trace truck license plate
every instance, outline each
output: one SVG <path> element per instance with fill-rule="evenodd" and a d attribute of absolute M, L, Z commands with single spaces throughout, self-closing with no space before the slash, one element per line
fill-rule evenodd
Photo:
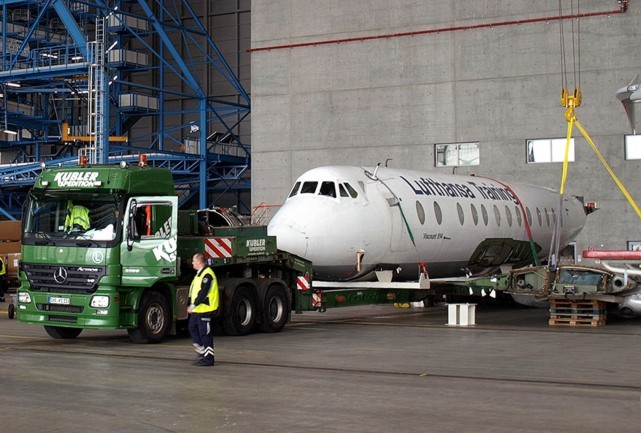
<path fill-rule="evenodd" d="M 50 304 L 65 305 L 70 305 L 70 298 L 54 297 L 49 297 L 49 302 Z"/>

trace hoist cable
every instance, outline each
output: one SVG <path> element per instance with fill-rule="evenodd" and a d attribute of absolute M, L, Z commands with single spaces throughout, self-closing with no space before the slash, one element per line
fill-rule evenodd
<path fill-rule="evenodd" d="M 580 24 L 580 20 L 581 19 L 577 18 L 577 31 L 576 35 L 577 57 L 577 64 L 576 71 L 577 77 L 575 77 L 576 87 L 581 87 L 581 53 Z M 577 17 L 580 17 L 580 0 L 577 0 Z"/>
<path fill-rule="evenodd" d="M 573 73 L 573 79 L 574 87 L 579 87 L 579 82 L 578 84 L 577 78 L 578 68 L 581 66 L 578 64 L 579 50 L 579 45 L 578 43 L 579 39 L 578 22 L 578 18 L 576 21 L 577 30 L 575 33 L 575 18 L 571 18 L 571 29 L 572 51 Z M 574 1 L 572 0 L 570 2 L 570 15 L 574 17 Z M 578 12 L 580 0 L 577 0 L 577 12 L 576 16 L 578 16 Z"/>
<path fill-rule="evenodd" d="M 561 58 L 561 88 L 567 88 L 566 76 L 565 53 L 564 28 L 564 20 L 560 19 L 559 22 L 559 27 L 560 31 L 559 33 L 560 39 L 559 39 Z M 559 0 L 558 4 L 559 6 L 559 16 L 563 16 L 562 5 L 562 0 Z"/>

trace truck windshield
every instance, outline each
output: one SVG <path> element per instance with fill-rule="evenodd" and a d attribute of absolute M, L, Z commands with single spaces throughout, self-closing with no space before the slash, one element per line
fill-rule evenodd
<path fill-rule="evenodd" d="M 101 243 L 115 240 L 120 230 L 121 224 L 119 205 L 120 199 L 116 195 L 96 194 L 90 194 L 74 195 L 58 193 L 30 195 L 26 208 L 25 219 L 23 226 L 23 240 L 27 243 L 46 244 L 50 245 L 63 244 L 68 240 L 72 241 L 85 240 Z"/>

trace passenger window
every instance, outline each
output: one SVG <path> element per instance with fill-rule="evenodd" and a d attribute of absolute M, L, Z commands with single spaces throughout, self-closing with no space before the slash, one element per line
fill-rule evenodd
<path fill-rule="evenodd" d="M 505 206 L 506 215 L 507 219 L 508 226 L 511 227 L 512 225 L 512 214 L 508 206 Z"/>
<path fill-rule="evenodd" d="M 349 197 L 349 195 L 343 184 L 339 184 L 339 191 L 340 197 Z"/>
<path fill-rule="evenodd" d="M 300 182 L 296 182 L 291 191 L 288 197 L 291 197 L 297 194 L 300 186 Z"/>
<path fill-rule="evenodd" d="M 437 202 L 434 202 L 434 206 L 433 204 L 434 209 L 435 217 L 438 225 L 441 225 L 442 221 L 442 212 L 440 206 Z"/>
<path fill-rule="evenodd" d="M 418 218 L 421 225 L 424 225 L 426 216 L 424 209 L 421 203 L 417 200 L 416 203 L 416 209 Z"/>
<path fill-rule="evenodd" d="M 500 212 L 497 206 L 495 205 L 493 205 L 493 209 L 496 222 L 497 226 L 499 226 L 500 228 L 501 222 L 501 217 Z"/>
<path fill-rule="evenodd" d="M 484 223 L 485 226 L 489 225 L 488 224 L 488 220 L 489 220 L 487 211 L 484 205 L 482 203 L 481 208 L 481 210 Z"/>
<path fill-rule="evenodd" d="M 527 224 L 531 227 L 532 225 L 532 216 L 529 207 L 526 207 Z"/>
<path fill-rule="evenodd" d="M 354 188 L 348 183 L 344 183 L 345 187 L 352 198 L 357 198 L 358 194 Z"/>
<path fill-rule="evenodd" d="M 551 211 L 552 217 L 552 222 L 555 226 L 556 224 L 556 214 L 554 209 L 549 210 Z"/>
<path fill-rule="evenodd" d="M 335 182 L 325 181 L 321 183 L 320 191 L 320 195 L 332 197 L 336 198 L 336 193 Z"/>
<path fill-rule="evenodd" d="M 462 207 L 459 202 L 455 205 L 457 206 L 457 210 L 459 221 L 461 225 L 464 225 L 464 212 Z"/>
<path fill-rule="evenodd" d="M 539 227 L 542 227 L 542 217 L 540 209 L 537 207 L 536 209 L 537 217 L 539 225 Z"/>
<path fill-rule="evenodd" d="M 550 218 L 549 213 L 547 209 L 548 208 L 544 208 L 545 217 L 546 219 L 546 223 L 549 228 L 550 225 Z"/>
<path fill-rule="evenodd" d="M 472 202 L 471 206 L 471 210 L 473 221 L 475 226 L 478 225 L 478 213 L 476 208 L 474 204 Z"/>
<path fill-rule="evenodd" d="M 304 183 L 303 184 L 300 193 L 303 194 L 313 194 L 315 193 L 317 188 L 318 182 L 313 182 L 309 181 Z"/>
<path fill-rule="evenodd" d="M 522 216 L 520 208 L 517 206 L 515 206 L 515 213 L 519 227 L 522 225 Z"/>

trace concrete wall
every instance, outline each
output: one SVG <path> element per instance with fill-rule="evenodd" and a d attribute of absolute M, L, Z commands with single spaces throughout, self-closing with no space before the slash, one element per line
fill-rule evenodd
<path fill-rule="evenodd" d="M 458 169 L 459 174 L 469 172 L 559 188 L 562 164 L 526 164 L 525 139 L 565 137 L 567 125 L 559 99 L 562 83 L 559 20 L 522 24 L 251 52 L 252 102 L 252 202 L 282 203 L 296 177 L 312 167 L 331 164 L 372 165 L 392 157 L 392 166 L 431 171 L 440 170 L 451 172 L 452 168 L 434 168 L 434 143 L 480 141 L 480 166 Z M 358 2 L 297 0 L 253 1 L 251 47 L 258 48 L 491 23 L 559 16 L 558 0 L 518 2 L 489 1 L 477 2 L 454 2 L 446 0 L 363 0 Z M 629 83 L 636 73 L 641 73 L 641 7 L 632 3 L 627 13 L 583 18 L 577 23 L 580 28 L 580 84 L 571 72 L 567 86 L 581 85 L 584 97 L 576 115 L 633 196 L 641 201 L 640 161 L 624 161 L 623 139 L 631 130 L 615 91 Z M 578 241 L 578 249 L 593 245 L 609 248 L 626 248 L 626 240 L 641 240 L 641 223 L 575 127 L 576 147 L 575 162 L 571 163 L 567 191 L 596 201 L 601 210 L 593 214 Z M 618 1 L 583 1 L 580 12 L 619 11 Z M 573 20 L 564 20 L 563 25 L 569 72 L 575 70 L 571 56 Z"/>

